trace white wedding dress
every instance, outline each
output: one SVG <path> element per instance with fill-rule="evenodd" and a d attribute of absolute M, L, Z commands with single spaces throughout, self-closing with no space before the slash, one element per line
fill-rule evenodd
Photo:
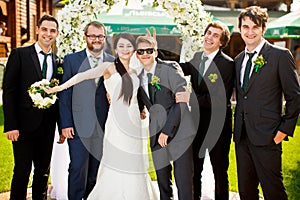
<path fill-rule="evenodd" d="M 99 169 L 96 185 L 87 200 L 154 200 L 158 199 L 147 171 L 148 165 L 147 140 L 146 127 L 143 128 L 137 101 L 137 92 L 139 85 L 139 80 L 135 73 L 130 74 L 133 84 L 133 96 L 129 105 L 123 102 L 123 97 L 119 98 L 122 82 L 120 74 L 116 73 L 104 81 L 105 87 L 111 98 L 111 103 L 106 124 L 103 148 L 103 155 Z"/>

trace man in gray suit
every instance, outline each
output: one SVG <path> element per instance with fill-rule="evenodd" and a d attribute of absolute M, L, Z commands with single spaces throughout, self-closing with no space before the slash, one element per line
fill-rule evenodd
<path fill-rule="evenodd" d="M 61 92 L 59 98 L 59 109 L 61 120 L 62 133 L 68 140 L 70 156 L 68 187 L 68 198 L 71 200 L 77 200 L 86 199 L 96 183 L 98 169 L 102 155 L 102 150 L 104 127 L 107 116 L 109 105 L 106 96 L 106 92 L 103 81 L 103 76 L 98 80 L 86 80 L 68 89 Z M 111 62 L 115 59 L 111 55 L 104 53 L 103 48 L 105 43 L 106 31 L 104 25 L 94 20 L 85 26 L 84 32 L 87 49 L 65 56 L 63 65 L 64 71 L 62 82 L 66 81 L 79 72 L 85 71 L 96 66 L 100 63 L 106 61 Z"/>
<path fill-rule="evenodd" d="M 186 83 L 179 65 L 175 62 L 168 62 L 157 59 L 157 45 L 156 41 L 153 37 L 141 36 L 136 40 L 137 48 L 136 53 L 139 60 L 142 64 L 144 69 L 139 75 L 141 86 L 138 92 L 138 98 L 141 110 L 145 105 L 150 114 L 150 122 L 149 126 L 150 136 L 150 143 L 154 165 L 156 172 L 160 195 L 160 200 L 169 200 L 173 199 L 172 184 L 172 168 L 171 161 L 174 161 L 174 174 L 178 191 L 179 200 L 193 200 L 192 184 L 193 170 L 193 162 L 191 145 L 196 132 L 196 128 L 191 129 L 193 126 L 190 114 L 185 103 L 176 104 L 175 99 L 175 93 L 183 90 Z"/>
<path fill-rule="evenodd" d="M 266 25 L 268 18 L 267 12 L 259 7 L 255 6 L 251 6 L 241 11 L 238 19 L 241 36 L 246 45 L 245 51 L 241 52 L 235 59 L 236 77 L 237 104 L 235 112 L 234 135 L 237 162 L 239 193 L 242 200 L 250 200 L 259 199 L 257 186 L 260 182 L 265 200 L 271 200 L 278 199 L 283 200 L 288 199 L 282 180 L 282 162 L 281 158 L 282 152 L 281 141 L 293 135 L 299 112 L 300 106 L 299 95 L 300 93 L 296 70 L 292 55 L 288 49 L 276 47 L 267 42 L 263 37 L 266 30 Z M 283 96 L 286 101 L 284 112 L 282 114 Z"/>

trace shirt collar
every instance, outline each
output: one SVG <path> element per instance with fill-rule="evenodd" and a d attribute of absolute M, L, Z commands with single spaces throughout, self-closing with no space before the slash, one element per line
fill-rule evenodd
<path fill-rule="evenodd" d="M 34 46 L 37 53 L 38 54 L 42 51 L 43 51 L 41 47 L 39 45 L 37 41 Z M 48 54 L 52 53 L 52 49 L 50 48 L 49 52 L 45 52 Z"/>
<path fill-rule="evenodd" d="M 265 39 L 262 39 L 261 43 L 253 50 L 251 52 L 247 50 L 247 47 L 245 47 L 245 54 L 250 53 L 256 52 L 257 54 L 258 55 L 266 41 Z"/>
<path fill-rule="evenodd" d="M 94 57 L 88 49 L 86 49 L 86 53 L 88 58 L 94 58 Z M 103 49 L 100 54 L 101 55 L 99 55 L 95 58 L 101 58 L 99 59 L 103 60 Z"/>
<path fill-rule="evenodd" d="M 207 55 L 203 52 L 202 57 L 203 60 L 203 56 L 209 57 L 208 58 L 209 60 L 213 60 L 217 53 L 218 53 L 219 49 L 218 49 L 213 52 Z"/>
<path fill-rule="evenodd" d="M 144 70 L 144 76 L 147 76 L 147 73 L 151 73 L 153 76 L 155 74 L 156 64 L 157 66 L 157 61 L 155 60 L 152 67 L 151 67 L 150 71 L 148 71 Z"/>

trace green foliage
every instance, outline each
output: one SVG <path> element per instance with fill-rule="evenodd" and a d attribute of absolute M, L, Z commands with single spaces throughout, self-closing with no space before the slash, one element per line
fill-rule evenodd
<path fill-rule="evenodd" d="M 12 177 L 13 167 L 13 161 L 12 146 L 10 141 L 6 139 L 6 135 L 4 134 L 3 133 L 3 120 L 4 122 L 3 115 L 2 106 L 0 106 L 0 152 L 0 193 L 3 192 L 8 191 L 10 188 L 11 181 Z"/>

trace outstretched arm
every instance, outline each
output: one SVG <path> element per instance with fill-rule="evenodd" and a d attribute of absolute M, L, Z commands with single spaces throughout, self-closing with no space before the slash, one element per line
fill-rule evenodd
<path fill-rule="evenodd" d="M 45 89 L 45 90 L 48 94 L 58 92 L 68 88 L 72 86 L 85 80 L 94 79 L 99 77 L 103 75 L 108 67 L 114 64 L 110 62 L 106 62 L 101 64 L 96 67 L 83 72 L 79 73 L 75 75 L 67 81 L 61 85 L 50 88 Z"/>

